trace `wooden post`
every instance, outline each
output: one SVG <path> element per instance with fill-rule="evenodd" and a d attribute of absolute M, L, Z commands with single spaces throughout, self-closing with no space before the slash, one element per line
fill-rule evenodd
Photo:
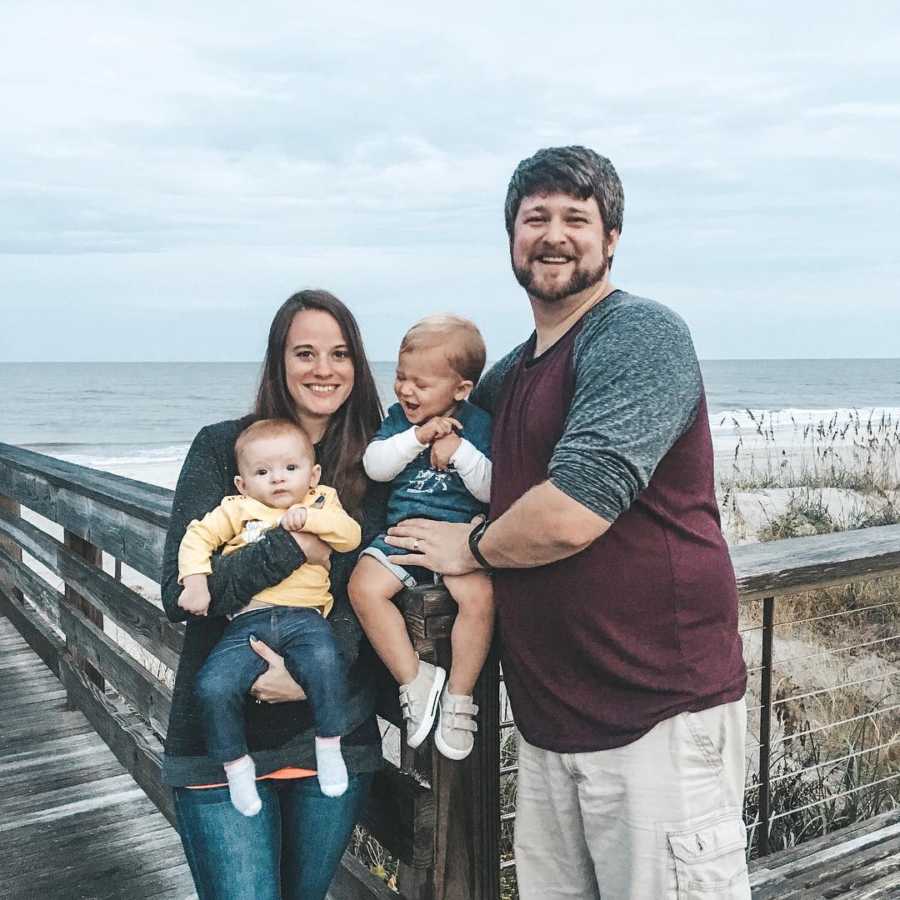
<path fill-rule="evenodd" d="M 771 778 L 770 765 L 771 753 L 772 679 L 774 610 L 775 602 L 774 597 L 765 597 L 763 602 L 762 658 L 761 679 L 761 703 L 759 728 L 760 736 L 759 769 L 759 800 L 758 804 L 760 824 L 758 843 L 759 856 L 765 856 L 770 852 L 769 839 L 770 817 L 770 792 Z"/>
<path fill-rule="evenodd" d="M 434 862 L 430 867 L 414 867 L 401 863 L 398 882 L 402 896 L 411 900 L 499 900 L 500 787 L 499 782 L 499 657 L 494 645 L 475 688 L 474 701 L 480 708 L 474 751 L 465 761 L 448 760 L 438 753 L 431 737 L 415 751 L 401 744 L 401 767 L 431 785 L 431 796 L 417 811 L 413 826 L 416 837 L 433 842 L 428 858 Z M 409 591 L 401 600 L 413 644 L 421 659 L 441 666 L 449 672 L 452 660 L 450 636 L 455 614 L 455 605 L 442 587 Z"/>
<path fill-rule="evenodd" d="M 0 581 L 0 588 L 13 603 L 23 604 L 23 594 L 13 583 L 4 580 Z M 21 562 L 22 558 L 22 551 L 18 544 L 10 538 L 0 537 L 0 546 L 15 560 Z M 11 515 L 17 517 L 21 516 L 21 507 L 17 501 L 4 495 L 0 495 L 0 508 Z"/>
<path fill-rule="evenodd" d="M 434 890 L 434 867 L 430 866 L 426 868 L 409 865 L 401 861 L 398 873 L 398 886 L 404 900 L 436 900 Z M 431 785 L 433 796 L 435 789 L 433 740 L 429 738 L 415 750 L 405 744 L 405 728 L 401 740 L 401 769 L 416 773 L 416 778 Z M 415 837 L 414 842 L 430 830 L 437 812 L 433 800 L 428 804 L 422 803 L 417 805 L 412 825 Z M 424 618 L 421 633 L 411 628 L 411 636 L 416 651 L 422 660 L 435 664 L 442 664 L 437 656 L 434 641 L 425 638 Z M 433 859 L 433 845 L 430 854 Z"/>
<path fill-rule="evenodd" d="M 66 529 L 64 533 L 64 545 L 92 565 L 102 569 L 102 551 L 94 545 Z M 66 601 L 75 609 L 81 612 L 92 622 L 102 629 L 104 619 L 103 614 L 66 582 L 64 592 Z M 74 664 L 78 668 L 84 671 L 88 679 L 102 692 L 105 688 L 105 682 L 101 674 L 89 663 L 81 658 L 80 654 L 72 647 L 67 635 L 67 645 Z"/>
<path fill-rule="evenodd" d="M 495 643 L 474 690 L 474 701 L 479 707 L 477 735 L 473 751 L 465 761 L 451 761 L 434 751 L 435 830 L 434 900 L 497 900 L 499 895 L 500 784 L 499 771 L 499 661 Z M 449 669 L 450 657 L 449 640 L 436 642 L 441 663 Z"/>

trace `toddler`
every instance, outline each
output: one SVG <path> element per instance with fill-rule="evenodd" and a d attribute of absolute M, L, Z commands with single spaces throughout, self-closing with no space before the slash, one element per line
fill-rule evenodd
<path fill-rule="evenodd" d="M 255 785 L 255 765 L 248 752 L 244 729 L 244 707 L 250 687 L 268 665 L 250 648 L 249 639 L 261 639 L 283 656 L 289 673 L 305 690 L 312 705 L 316 726 L 315 752 L 318 779 L 324 795 L 339 796 L 347 790 L 348 778 L 339 740 L 345 728 L 346 676 L 327 617 L 333 604 L 328 571 L 321 565 L 303 564 L 281 583 L 262 591 L 232 618 L 196 678 L 195 691 L 201 707 L 209 757 L 223 764 L 233 805 L 244 815 L 255 816 L 262 806 Z M 226 497 L 218 507 L 188 527 L 179 549 L 179 581 L 185 586 L 177 605 L 195 615 L 206 616 L 210 601 L 206 575 L 211 573 L 210 557 L 218 548 L 226 555 L 260 538 L 265 530 L 275 527 L 315 534 L 339 553 L 354 550 L 361 540 L 360 525 L 343 510 L 334 489 L 319 484 L 321 468 L 315 464 L 314 449 L 303 429 L 288 420 L 267 419 L 254 422 L 239 435 L 235 444 L 238 495 Z"/>
<path fill-rule="evenodd" d="M 395 384 L 397 400 L 362 458 L 367 474 L 375 481 L 392 481 L 387 513 L 388 526 L 415 517 L 466 523 L 485 510 L 490 494 L 491 463 L 489 459 L 490 415 L 466 401 L 485 364 L 485 346 L 475 324 L 455 316 L 430 316 L 411 328 L 401 342 Z M 406 721 L 408 746 L 417 747 L 427 738 L 439 707 L 440 713 L 434 743 L 445 757 L 460 760 L 471 752 L 477 727 L 472 693 L 491 643 L 494 613 L 491 581 L 484 571 L 444 578 L 444 583 L 459 609 L 451 634 L 452 663 L 447 683 L 444 669 L 419 660 L 410 642 L 403 616 L 391 600 L 402 588 L 416 585 L 416 569 L 409 571 L 391 562 L 390 556 L 409 552 L 386 543 L 382 534 L 362 554 L 349 583 L 350 600 L 372 645 L 399 684 L 401 708 Z"/>

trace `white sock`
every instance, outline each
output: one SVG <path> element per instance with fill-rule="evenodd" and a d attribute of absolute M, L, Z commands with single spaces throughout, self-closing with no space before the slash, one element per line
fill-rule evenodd
<path fill-rule="evenodd" d="M 345 763 L 342 756 L 339 736 L 333 737 L 317 737 L 315 739 L 315 749 L 318 779 L 322 793 L 330 797 L 338 797 L 344 794 L 348 787 L 348 775 Z"/>
<path fill-rule="evenodd" d="M 261 811 L 261 801 L 258 794 L 255 782 L 255 764 L 248 754 L 239 759 L 225 764 L 225 768 L 232 804 L 243 816 L 255 816 Z"/>

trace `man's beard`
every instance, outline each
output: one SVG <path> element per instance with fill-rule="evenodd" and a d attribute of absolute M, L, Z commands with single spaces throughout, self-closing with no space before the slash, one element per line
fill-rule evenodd
<path fill-rule="evenodd" d="M 598 268 L 591 270 L 585 270 L 577 267 L 568 280 L 546 290 L 534 284 L 536 279 L 533 264 L 527 267 L 519 267 L 511 257 L 512 268 L 517 281 L 530 296 L 545 302 L 554 302 L 559 301 L 590 288 L 602 281 L 608 270 L 608 264 L 605 245 L 603 251 L 603 262 Z"/>

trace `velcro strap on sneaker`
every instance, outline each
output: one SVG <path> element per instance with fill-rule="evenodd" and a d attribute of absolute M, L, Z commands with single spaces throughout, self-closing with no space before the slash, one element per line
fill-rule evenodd
<path fill-rule="evenodd" d="M 479 707 L 468 699 L 462 699 L 458 700 L 446 694 L 442 700 L 442 708 L 446 713 L 470 715 L 473 716 L 478 715 Z"/>
<path fill-rule="evenodd" d="M 478 728 L 477 722 L 465 714 L 447 714 L 445 711 L 444 720 L 448 728 L 463 730 L 473 732 L 477 732 Z"/>

